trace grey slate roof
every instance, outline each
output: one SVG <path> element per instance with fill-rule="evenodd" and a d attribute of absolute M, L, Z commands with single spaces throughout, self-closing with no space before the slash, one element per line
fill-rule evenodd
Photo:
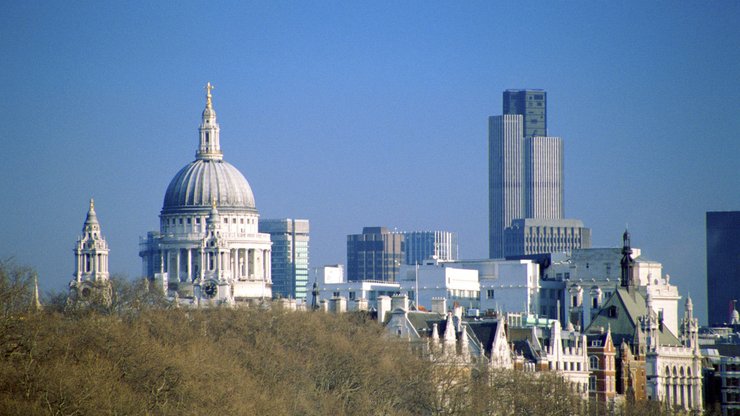
<path fill-rule="evenodd" d="M 585 332 L 590 333 L 600 332 L 601 326 L 605 329 L 609 326 L 611 327 L 612 337 L 614 345 L 619 345 L 624 341 L 631 344 L 636 335 L 636 332 L 639 328 L 639 318 L 647 314 L 647 308 L 645 300 L 642 294 L 637 291 L 629 292 L 624 288 L 619 287 L 604 304 Z M 662 345 L 680 345 L 680 341 L 665 325 L 659 333 L 659 343 Z M 617 317 L 609 317 L 609 309 L 615 307 L 617 311 Z"/>

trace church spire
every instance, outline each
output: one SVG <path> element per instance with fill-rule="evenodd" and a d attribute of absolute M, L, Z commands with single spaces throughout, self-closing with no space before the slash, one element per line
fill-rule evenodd
<path fill-rule="evenodd" d="M 212 97 L 211 91 L 215 88 L 209 81 L 205 87 L 206 93 L 206 105 L 202 115 L 202 121 L 199 128 L 200 144 L 196 154 L 196 159 L 203 160 L 222 160 L 223 156 L 220 147 L 220 128 L 216 120 L 216 114 L 213 108 Z"/>
<path fill-rule="evenodd" d="M 625 230 L 623 237 L 623 244 L 621 264 L 621 286 L 627 288 L 634 286 L 634 278 L 633 274 L 634 264 L 634 259 L 632 258 L 631 239 L 628 230 Z"/>

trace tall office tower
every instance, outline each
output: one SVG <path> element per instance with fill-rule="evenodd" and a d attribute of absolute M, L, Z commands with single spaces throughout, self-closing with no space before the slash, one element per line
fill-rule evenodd
<path fill-rule="evenodd" d="M 301 219 L 259 219 L 259 233 L 269 233 L 272 246 L 271 268 L 272 272 L 272 290 L 273 296 L 278 297 L 300 299 L 306 299 L 307 291 L 309 255 L 309 221 Z"/>
<path fill-rule="evenodd" d="M 362 234 L 347 235 L 347 281 L 369 280 L 384 281 L 396 281 L 399 269 L 404 260 L 403 235 L 399 233 L 392 233 L 385 227 L 364 227 Z"/>
<path fill-rule="evenodd" d="M 730 323 L 733 301 L 740 300 L 740 211 L 728 211 L 726 212 L 706 212 L 706 219 L 707 285 L 708 307 L 708 320 L 710 325 L 726 323 Z"/>
<path fill-rule="evenodd" d="M 523 137 L 543 136 L 547 136 L 547 96 L 545 91 L 540 89 L 532 90 L 506 90 L 503 95 L 503 115 L 510 115 L 518 114 L 523 116 Z"/>
<path fill-rule="evenodd" d="M 535 136 L 525 138 L 525 218 L 559 219 L 563 217 L 563 143 L 560 137 L 549 137 Z"/>
<path fill-rule="evenodd" d="M 546 92 L 542 90 L 506 90 L 503 95 L 503 115 L 489 117 L 489 258 L 503 258 L 505 254 L 505 228 L 512 226 L 512 220 L 525 218 L 548 219 L 561 219 L 563 215 L 563 143 L 561 138 L 547 136 Z M 556 222 L 549 226 L 557 228 L 562 226 Z"/>
<path fill-rule="evenodd" d="M 442 261 L 453 261 L 458 259 L 458 253 L 457 234 L 446 231 L 416 231 L 403 233 L 404 237 L 405 263 L 409 265 L 423 264 L 424 260 L 432 258 Z"/>
<path fill-rule="evenodd" d="M 518 115 L 489 116 L 489 258 L 502 258 L 504 254 L 504 229 L 510 224 L 513 219 L 525 217 L 525 181 L 523 127 L 523 117 Z"/>

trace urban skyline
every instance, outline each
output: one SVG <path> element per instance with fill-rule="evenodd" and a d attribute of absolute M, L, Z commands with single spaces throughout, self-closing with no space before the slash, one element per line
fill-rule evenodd
<path fill-rule="evenodd" d="M 480 3 L 434 9 L 417 4 L 382 6 L 253 5 L 234 11 L 185 5 L 175 13 L 167 5 L 68 7 L 64 5 L 12 4 L 1 15 L 0 50 L 9 58 L 2 71 L 6 98 L 2 103 L 5 147 L 1 173 L 3 243 L 0 255 L 37 268 L 42 290 L 63 290 L 73 274 L 71 254 L 89 198 L 93 197 L 111 251 L 110 273 L 139 276 L 138 238 L 158 226 L 157 216 L 168 179 L 192 156 L 193 114 L 200 111 L 201 86 L 209 80 L 216 85 L 230 161 L 251 180 L 263 218 L 299 217 L 311 220 L 311 265 L 343 262 L 346 236 L 369 224 L 383 224 L 400 229 L 445 229 L 459 233 L 460 258 L 487 258 L 486 116 L 501 113 L 500 93 L 510 88 L 543 88 L 550 102 L 549 130 L 567 139 L 565 211 L 591 228 L 594 247 L 616 247 L 627 223 L 635 246 L 660 263 L 680 286 L 691 293 L 701 320 L 706 321 L 705 212 L 739 209 L 740 199 L 734 157 L 740 145 L 732 133 L 740 129 L 734 106 L 696 105 L 709 102 L 734 103 L 740 92 L 734 79 L 740 70 L 737 44 L 740 7 L 733 2 L 715 6 L 650 4 L 620 5 L 495 5 Z M 544 23 L 535 34 L 525 33 L 532 18 Z"/>

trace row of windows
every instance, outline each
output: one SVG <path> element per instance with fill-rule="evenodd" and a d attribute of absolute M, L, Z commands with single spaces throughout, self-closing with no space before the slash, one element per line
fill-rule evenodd
<path fill-rule="evenodd" d="M 180 225 L 187 224 L 192 224 L 194 219 L 195 224 L 201 224 L 206 222 L 206 217 L 181 217 L 179 218 L 169 218 L 165 219 L 164 224 L 167 225 L 176 225 L 179 223 Z M 245 218 L 229 217 L 224 217 L 222 222 L 227 224 L 229 223 L 236 224 L 238 223 L 245 224 Z M 251 218 L 247 218 L 247 224 L 255 224 L 255 219 Z"/>

